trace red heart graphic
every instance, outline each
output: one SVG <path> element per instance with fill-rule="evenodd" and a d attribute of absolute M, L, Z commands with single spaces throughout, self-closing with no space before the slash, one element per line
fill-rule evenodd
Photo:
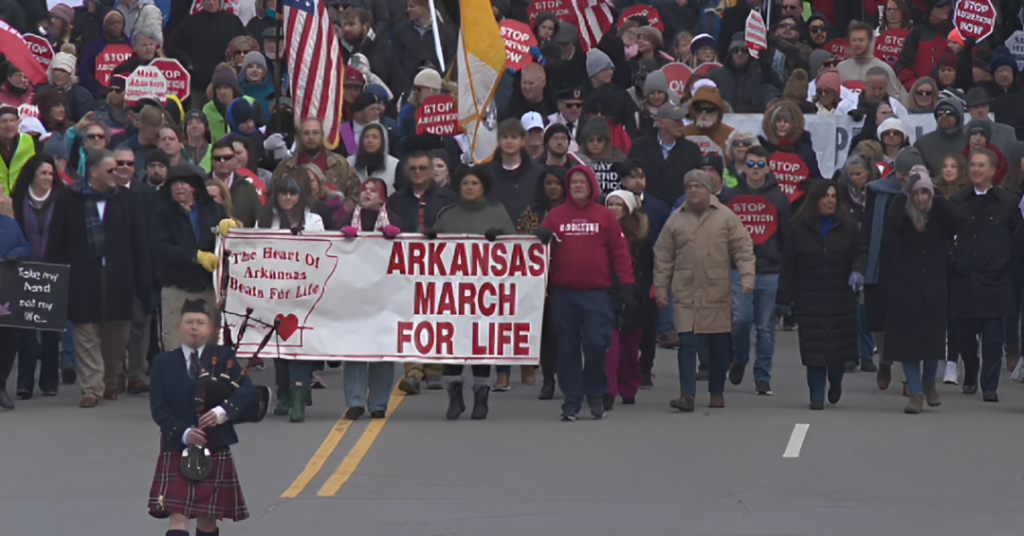
<path fill-rule="evenodd" d="M 299 320 L 295 314 L 284 315 L 278 314 L 275 318 L 275 322 L 279 321 L 278 332 L 283 340 L 288 340 L 290 336 L 298 330 L 299 326 Z"/>

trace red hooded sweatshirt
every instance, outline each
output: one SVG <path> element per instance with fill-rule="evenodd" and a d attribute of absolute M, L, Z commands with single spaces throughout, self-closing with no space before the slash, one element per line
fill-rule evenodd
<path fill-rule="evenodd" d="M 596 202 L 600 191 L 593 171 L 588 166 L 575 166 L 567 173 L 565 187 L 567 201 L 550 211 L 541 226 L 553 231 L 555 238 L 551 243 L 551 257 L 549 273 L 549 284 L 579 290 L 606 290 L 612 287 L 611 271 L 613 264 L 620 284 L 634 284 L 632 262 L 627 243 L 617 218 L 612 211 Z M 588 177 L 591 187 L 591 199 L 582 207 L 572 199 L 570 193 L 570 182 L 573 175 L 581 171 Z"/>

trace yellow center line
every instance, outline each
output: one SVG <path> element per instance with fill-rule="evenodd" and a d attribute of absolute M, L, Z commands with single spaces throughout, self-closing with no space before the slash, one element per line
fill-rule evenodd
<path fill-rule="evenodd" d="M 391 395 L 388 406 L 389 410 L 384 419 L 373 419 L 355 446 L 341 463 L 337 469 L 328 479 L 316 495 L 320 497 L 334 496 L 353 474 L 382 430 L 384 426 L 397 409 L 406 395 L 396 388 Z"/>
<path fill-rule="evenodd" d="M 287 490 L 282 494 L 281 498 L 294 498 L 298 496 L 321 469 L 323 465 L 333 452 L 348 429 L 353 421 L 341 417 L 337 422 L 327 437 L 307 465 L 303 472 L 298 476 Z"/>

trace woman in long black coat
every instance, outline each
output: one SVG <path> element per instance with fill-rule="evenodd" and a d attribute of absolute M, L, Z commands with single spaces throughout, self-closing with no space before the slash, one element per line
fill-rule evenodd
<path fill-rule="evenodd" d="M 829 385 L 828 400 L 834 405 L 841 398 L 841 384 L 847 362 L 858 360 L 858 347 L 856 313 L 856 293 L 863 285 L 863 273 L 866 261 L 861 251 L 860 231 L 849 212 L 840 205 L 835 185 L 830 181 L 810 180 L 806 200 L 792 221 L 789 238 L 785 245 L 776 303 L 792 306 L 794 318 L 800 327 L 799 336 L 801 363 L 806 366 L 811 410 L 824 409 L 826 379 Z"/>
<path fill-rule="evenodd" d="M 941 402 L 935 385 L 938 362 L 945 358 L 945 332 L 947 321 L 946 265 L 952 238 L 963 218 L 961 210 L 946 199 L 934 196 L 934 186 L 926 175 L 913 182 L 910 195 L 900 194 L 890 205 L 886 219 L 886 234 L 893 239 L 888 254 L 884 249 L 880 267 L 889 283 L 888 306 L 885 323 L 886 351 L 891 360 L 902 362 L 911 396 L 904 413 L 920 413 L 926 396 L 928 406 L 938 406 Z"/>

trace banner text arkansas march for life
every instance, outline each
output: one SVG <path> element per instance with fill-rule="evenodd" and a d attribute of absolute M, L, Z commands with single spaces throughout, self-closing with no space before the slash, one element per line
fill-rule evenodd
<path fill-rule="evenodd" d="M 261 353 L 261 357 L 295 359 L 421 361 L 445 363 L 504 364 L 538 364 L 548 258 L 548 248 L 529 236 L 504 237 L 494 242 L 462 236 L 443 236 L 430 240 L 418 235 L 405 235 L 390 241 L 375 233 L 350 240 L 335 232 L 295 235 L 285 231 L 233 230 L 221 245 L 229 253 L 229 278 L 224 317 L 236 338 L 247 307 L 254 310 L 239 349 L 241 356 L 251 355 L 276 319 L 281 319 L 278 333 Z"/>

